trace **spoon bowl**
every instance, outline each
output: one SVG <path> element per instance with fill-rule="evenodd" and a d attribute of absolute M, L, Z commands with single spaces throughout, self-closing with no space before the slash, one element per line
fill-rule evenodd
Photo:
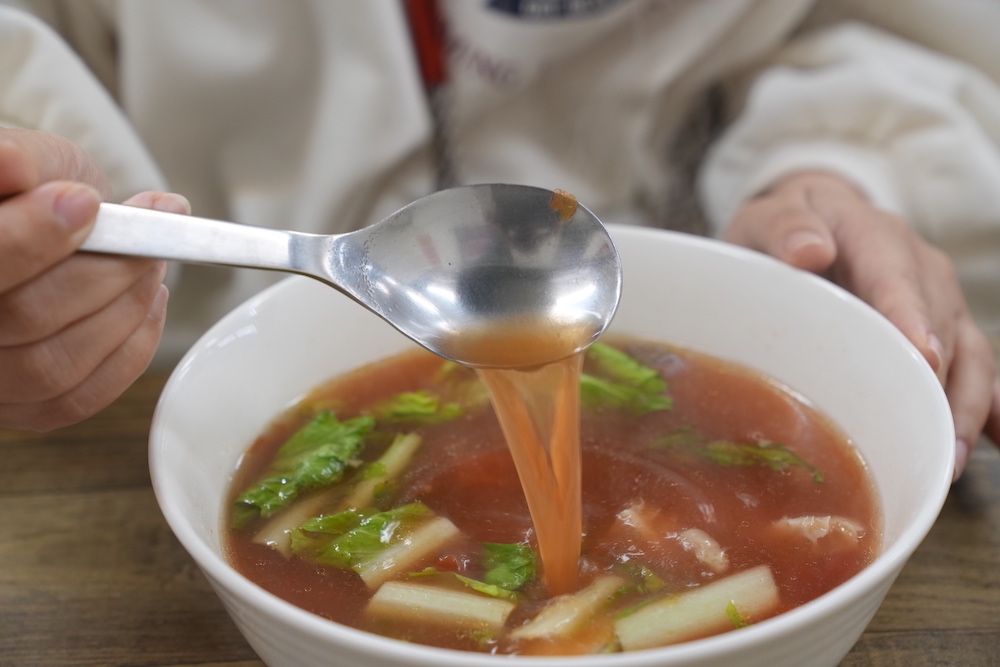
<path fill-rule="evenodd" d="M 425 348 L 443 357 L 474 367 L 528 367 L 554 361 L 587 348 L 610 325 L 621 295 L 622 273 L 619 255 L 605 227 L 596 216 L 569 195 L 531 186 L 488 184 L 442 190 L 411 203 L 378 223 L 347 234 L 320 235 L 270 229 L 111 204 L 102 204 L 93 231 L 80 250 L 290 272 L 311 276 L 340 290 Z"/>

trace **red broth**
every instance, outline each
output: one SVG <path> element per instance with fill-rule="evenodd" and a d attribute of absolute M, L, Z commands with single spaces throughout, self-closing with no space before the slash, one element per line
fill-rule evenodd
<path fill-rule="evenodd" d="M 549 595 L 568 594 L 579 587 L 578 567 L 583 533 L 582 513 L 579 387 L 583 355 L 578 354 L 533 370 L 480 369 L 479 376 L 490 392 L 491 400 L 519 479 L 534 530 L 546 590 Z"/>
<path fill-rule="evenodd" d="M 550 585 L 543 570 L 512 595 L 517 604 L 499 628 L 395 620 L 367 612 L 372 592 L 355 570 L 320 564 L 254 541 L 264 518 L 227 532 L 228 559 L 238 571 L 268 591 L 311 612 L 340 623 L 403 640 L 470 651 L 530 654 L 576 654 L 621 650 L 617 624 L 649 607 L 764 565 L 776 585 L 776 601 L 764 611 L 747 614 L 729 604 L 725 626 L 711 625 L 676 637 L 686 640 L 757 622 L 799 606 L 841 584 L 871 562 L 880 549 L 881 519 L 877 495 L 859 453 L 831 422 L 794 393 L 754 371 L 683 349 L 646 341 L 618 340 L 614 344 L 664 378 L 672 407 L 640 414 L 628 408 L 583 408 L 580 424 L 582 544 L 573 583 Z M 516 467 L 492 407 L 484 401 L 455 419 L 405 428 L 422 436 L 420 450 L 402 475 L 384 490 L 378 501 L 384 507 L 420 502 L 459 530 L 441 549 L 425 556 L 397 579 L 477 595 L 452 574 L 482 581 L 481 543 L 527 544 L 537 551 L 539 545 Z M 429 390 L 447 398 L 475 387 L 476 375 L 420 350 L 363 367 L 325 384 L 277 420 L 248 449 L 233 480 L 232 498 L 264 475 L 277 449 L 316 414 L 331 408 L 341 420 L 377 411 L 377 406 L 399 393 Z M 518 638 L 511 634 L 552 603 L 549 591 L 588 586 L 613 576 L 620 584 L 583 630 L 560 636 Z M 373 461 L 384 452 L 392 436 L 376 424 L 357 463 Z M 334 513 L 336 491 L 314 513 Z M 349 471 L 342 482 L 347 487 L 360 475 Z M 668 636 L 655 640 L 655 646 L 677 640 Z"/>

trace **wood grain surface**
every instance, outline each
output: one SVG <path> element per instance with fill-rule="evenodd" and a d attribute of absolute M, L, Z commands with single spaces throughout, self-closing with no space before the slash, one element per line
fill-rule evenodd
<path fill-rule="evenodd" d="M 166 375 L 150 372 L 109 409 L 82 424 L 47 434 L 0 431 L 0 665 L 13 667 L 92 666 L 249 666 L 262 664 L 237 631 L 199 571 L 171 533 L 157 507 L 148 476 L 146 444 L 151 415 Z M 897 581 L 870 626 L 843 664 L 851 667 L 990 666 L 1000 664 L 1000 457 L 990 445 L 977 448 L 965 476 L 956 484 L 937 523 Z"/>

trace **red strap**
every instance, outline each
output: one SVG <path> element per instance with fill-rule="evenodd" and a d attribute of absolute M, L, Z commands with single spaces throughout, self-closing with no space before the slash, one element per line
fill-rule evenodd
<path fill-rule="evenodd" d="M 447 77 L 445 50 L 445 28 L 439 10 L 437 0 L 404 0 L 416 53 L 422 78 L 428 89 L 433 89 L 443 84 Z"/>

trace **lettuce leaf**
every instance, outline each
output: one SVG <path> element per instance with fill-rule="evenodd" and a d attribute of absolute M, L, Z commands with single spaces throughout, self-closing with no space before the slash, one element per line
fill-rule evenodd
<path fill-rule="evenodd" d="M 291 533 L 292 550 L 294 554 L 309 561 L 338 568 L 355 570 L 359 574 L 384 551 L 402 541 L 411 529 L 432 516 L 431 510 L 421 503 L 412 503 L 387 511 L 379 511 L 373 508 L 349 509 L 335 514 L 318 517 L 309 520 Z"/>
<path fill-rule="evenodd" d="M 647 594 L 657 592 L 666 587 L 666 582 L 650 568 L 634 560 L 630 560 L 618 565 L 618 569 L 628 577 L 634 584 L 625 588 L 636 591 L 642 594 Z"/>
<path fill-rule="evenodd" d="M 716 440 L 708 443 L 703 447 L 703 455 L 713 461 L 725 466 L 750 466 L 761 465 L 775 471 L 783 471 L 791 467 L 804 467 L 812 473 L 814 482 L 823 483 L 823 472 L 782 444 L 767 442 L 737 442 Z"/>
<path fill-rule="evenodd" d="M 624 352 L 609 345 L 598 342 L 589 347 L 585 356 L 591 373 L 584 373 L 581 378 L 581 399 L 584 408 L 589 410 L 614 409 L 626 409 L 640 415 L 673 407 L 672 398 L 666 393 L 668 386 L 658 371 L 643 364 Z"/>
<path fill-rule="evenodd" d="M 515 592 L 494 584 L 489 584 L 454 572 L 454 576 L 466 586 L 475 591 L 496 598 L 516 598 L 517 596 Z"/>
<path fill-rule="evenodd" d="M 439 397 L 425 390 L 411 392 L 404 392 L 393 397 L 376 407 L 373 412 L 374 416 L 380 421 L 405 422 L 409 424 L 431 424 L 449 421 L 464 415 L 464 411 L 458 403 L 452 402 L 445 402 Z"/>
<path fill-rule="evenodd" d="M 645 414 L 656 411 L 669 409 L 673 407 L 672 397 L 664 394 L 650 394 L 638 389 L 618 384 L 589 375 L 584 373 L 581 377 L 581 396 L 584 408 L 590 410 L 611 409 L 627 409 L 637 414 Z"/>
<path fill-rule="evenodd" d="M 667 384 L 658 371 L 643 364 L 623 351 L 604 343 L 596 342 L 586 351 L 587 359 L 597 370 L 600 374 L 619 384 L 635 388 L 648 393 L 661 393 L 667 390 Z"/>
<path fill-rule="evenodd" d="M 518 590 L 535 578 L 537 571 L 537 559 L 535 553 L 529 545 L 521 543 L 510 544 L 496 543 L 484 543 L 482 561 L 485 569 L 484 582 L 489 585 L 494 586 L 510 591 Z"/>
<path fill-rule="evenodd" d="M 341 422 L 333 412 L 325 411 L 314 418 L 283 444 L 263 478 L 252 485 L 237 498 L 233 510 L 233 527 L 243 528 L 255 519 L 270 516 L 288 505 L 305 492 L 338 482 L 353 463 L 363 447 L 365 438 L 376 422 L 370 417 L 359 417 Z"/>
<path fill-rule="evenodd" d="M 821 484 L 824 480 L 823 472 L 818 468 L 782 444 L 768 441 L 754 442 L 740 442 L 719 439 L 710 440 L 696 433 L 689 427 L 680 427 L 673 433 L 655 442 L 655 446 L 682 452 L 725 466 L 749 467 L 754 466 L 764 466 L 772 470 L 781 472 L 793 467 L 801 467 L 810 471 L 814 482 Z"/>
<path fill-rule="evenodd" d="M 444 400 L 455 403 L 468 413 L 490 405 L 489 393 L 486 387 L 480 380 L 476 371 L 451 361 L 444 362 L 435 378 L 435 384 Z"/>

